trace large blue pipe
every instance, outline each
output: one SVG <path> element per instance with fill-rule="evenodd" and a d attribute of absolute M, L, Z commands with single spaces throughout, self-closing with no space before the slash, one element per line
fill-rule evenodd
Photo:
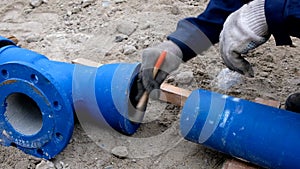
<path fill-rule="evenodd" d="M 180 125 L 181 133 L 187 140 L 204 145 L 235 157 L 241 158 L 263 167 L 270 168 L 274 168 L 295 169 L 300 168 L 300 114 L 295 113 L 272 107 L 229 96 L 200 89 L 193 91 L 187 100 L 183 108 L 180 121 Z"/>
<path fill-rule="evenodd" d="M 74 110 L 85 113 L 94 113 L 94 116 L 103 117 L 102 122 L 105 123 L 113 129 L 121 133 L 129 135 L 133 134 L 140 125 L 137 123 L 133 123 L 128 120 L 128 115 L 130 111 L 130 105 L 129 96 L 132 85 L 140 66 L 138 63 L 130 64 L 110 64 L 104 65 L 98 68 L 53 61 L 40 54 L 17 46 L 11 41 L 0 36 L 0 140 L 0 144 L 7 146 L 14 146 L 29 154 L 46 159 L 51 159 L 65 148 L 69 141 L 72 135 L 74 123 Z M 87 102 L 92 99 L 95 102 Z"/>

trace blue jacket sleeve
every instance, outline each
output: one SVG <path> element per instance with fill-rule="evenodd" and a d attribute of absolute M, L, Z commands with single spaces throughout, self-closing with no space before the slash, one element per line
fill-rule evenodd
<path fill-rule="evenodd" d="M 211 0 L 203 13 L 196 17 L 192 17 L 183 19 L 178 22 L 176 30 L 168 36 L 168 39 L 175 43 L 179 46 L 183 53 L 183 61 L 186 61 L 196 56 L 196 54 L 199 54 L 208 48 L 213 44 L 217 43 L 219 40 L 219 35 L 223 27 L 225 21 L 229 14 L 237 10 L 244 4 L 248 2 L 247 0 Z"/>
<path fill-rule="evenodd" d="M 292 45 L 292 41 L 290 37 L 290 36 L 294 36 L 295 37 L 300 38 L 300 1 L 298 0 L 266 0 L 265 3 L 265 11 L 269 32 L 273 35 L 276 42 L 276 45 Z"/>

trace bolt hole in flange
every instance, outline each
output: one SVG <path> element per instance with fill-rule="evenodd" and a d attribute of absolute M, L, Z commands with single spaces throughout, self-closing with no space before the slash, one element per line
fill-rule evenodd
<path fill-rule="evenodd" d="M 33 135 L 40 131 L 42 127 L 43 122 L 42 115 L 41 111 L 37 104 L 33 99 L 26 95 L 22 93 L 13 93 L 6 98 L 6 110 L 4 114 L 6 118 L 8 123 L 18 132 L 21 134 L 26 135 Z"/>
<path fill-rule="evenodd" d="M 61 133 L 56 133 L 55 135 L 58 140 L 58 141 L 62 141 L 63 139 L 63 137 Z"/>
<path fill-rule="evenodd" d="M 54 108 L 56 111 L 60 111 L 62 107 L 59 103 L 58 101 L 54 101 L 53 104 Z"/>
<path fill-rule="evenodd" d="M 2 69 L 4 70 L 1 70 L 1 74 L 6 80 L 9 76 L 9 72 L 5 69 Z"/>
<path fill-rule="evenodd" d="M 37 75 L 33 74 L 30 76 L 31 81 L 36 84 L 37 82 L 38 84 L 38 80 L 39 80 Z"/>

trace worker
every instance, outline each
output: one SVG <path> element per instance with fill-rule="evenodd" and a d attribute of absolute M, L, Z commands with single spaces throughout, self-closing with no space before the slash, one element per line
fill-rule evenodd
<path fill-rule="evenodd" d="M 190 17 L 183 19 L 178 22 L 176 30 L 167 37 L 167 40 L 154 47 L 145 49 L 142 54 L 142 65 L 138 77 L 138 93 L 135 100 L 139 100 L 145 90 L 155 98 L 159 97 L 159 90 L 153 89 L 159 89 L 161 84 L 170 73 L 178 68 L 181 62 L 185 62 L 209 48 L 210 46 L 219 42 L 221 56 L 226 66 L 230 69 L 249 77 L 253 77 L 254 73 L 252 67 L 249 62 L 242 57 L 241 54 L 246 54 L 249 50 L 254 49 L 268 40 L 272 34 L 275 39 L 277 45 L 292 45 L 291 36 L 300 38 L 300 14 L 299 10 L 300 4 L 299 0 L 255 0 L 251 1 L 247 0 L 211 0 L 203 13 L 196 17 Z M 286 102 L 286 109 L 300 112 L 300 94 L 297 93 L 290 96 Z M 167 52 L 166 58 L 154 80 L 152 73 L 155 62 L 163 50 Z"/>

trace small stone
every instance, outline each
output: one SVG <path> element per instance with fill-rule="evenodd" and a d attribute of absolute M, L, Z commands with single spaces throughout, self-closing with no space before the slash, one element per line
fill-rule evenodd
<path fill-rule="evenodd" d="M 267 72 L 262 72 L 260 73 L 261 77 L 268 77 L 269 73 Z"/>
<path fill-rule="evenodd" d="M 115 42 L 122 42 L 123 40 L 127 40 L 128 38 L 128 36 L 127 35 L 119 34 L 121 35 L 116 35 L 115 40 Z"/>
<path fill-rule="evenodd" d="M 70 168 L 69 164 L 62 162 L 64 161 L 59 161 L 59 163 L 62 168 L 63 169 L 65 169 Z"/>
<path fill-rule="evenodd" d="M 145 23 L 141 25 L 140 28 L 141 30 L 145 30 L 151 28 L 152 24 L 150 23 Z"/>
<path fill-rule="evenodd" d="M 125 0 L 114 0 L 115 4 L 117 4 L 122 3 L 127 1 Z"/>
<path fill-rule="evenodd" d="M 126 158 L 128 156 L 128 152 L 127 147 L 123 146 L 116 146 L 118 147 L 114 147 L 111 152 L 112 154 L 119 158 Z"/>
<path fill-rule="evenodd" d="M 143 44 L 144 49 L 145 48 L 150 46 L 151 42 L 150 40 L 145 40 Z"/>
<path fill-rule="evenodd" d="M 33 34 L 30 35 L 26 37 L 26 42 L 28 43 L 37 42 L 41 40 L 41 37 L 37 35 Z"/>
<path fill-rule="evenodd" d="M 90 4 L 95 2 L 97 0 L 82 0 L 82 3 L 90 3 Z"/>
<path fill-rule="evenodd" d="M 67 11 L 67 16 L 71 16 L 72 15 L 72 11 Z"/>
<path fill-rule="evenodd" d="M 294 78 L 296 79 L 289 79 L 288 82 L 291 86 L 300 86 L 300 79 L 298 78 Z"/>
<path fill-rule="evenodd" d="M 70 26 L 74 24 L 70 21 L 66 21 L 63 23 L 67 26 Z M 73 13 L 71 11 L 71 14 L 69 16 Z"/>
<path fill-rule="evenodd" d="M 59 162 L 55 164 L 55 168 L 58 169 L 65 169 L 69 167 L 68 164 L 63 163 L 65 162 L 60 161 Z"/>
<path fill-rule="evenodd" d="M 126 45 L 125 47 L 124 45 L 123 52 L 126 56 L 127 55 L 134 54 L 132 53 L 136 52 L 136 50 L 137 50 L 135 46 L 130 45 Z"/>
<path fill-rule="evenodd" d="M 193 72 L 192 71 L 189 71 L 185 72 L 181 72 L 175 76 L 175 81 L 177 81 L 179 83 L 184 84 L 188 84 L 192 82 L 194 78 Z"/>
<path fill-rule="evenodd" d="M 125 39 L 124 38 L 120 36 L 116 36 L 115 38 L 115 42 L 121 42 Z"/>
<path fill-rule="evenodd" d="M 179 15 L 180 13 L 180 11 L 178 7 L 176 6 L 172 6 L 171 11 L 172 14 L 175 15 Z"/>
<path fill-rule="evenodd" d="M 43 3 L 47 4 L 48 2 L 48 0 L 42 0 Z"/>
<path fill-rule="evenodd" d="M 102 3 L 102 7 L 107 8 L 105 7 L 109 7 L 111 3 L 110 0 L 103 0 Z"/>
<path fill-rule="evenodd" d="M 33 11 L 32 7 L 28 7 L 23 10 L 25 14 L 28 14 L 32 12 Z"/>
<path fill-rule="evenodd" d="M 56 163 L 58 164 L 55 164 L 55 168 L 58 169 L 63 169 L 63 167 L 60 163 Z"/>
<path fill-rule="evenodd" d="M 134 23 L 130 21 L 125 21 L 121 22 L 118 26 L 117 24 L 117 28 L 116 28 L 119 33 L 129 36 L 133 33 L 134 33 L 137 27 L 138 26 Z"/>
<path fill-rule="evenodd" d="M 104 167 L 104 169 L 113 169 L 113 166 L 111 165 Z"/>
<path fill-rule="evenodd" d="M 30 0 L 30 5 L 34 7 L 38 7 L 42 4 L 43 0 Z"/>
<path fill-rule="evenodd" d="M 44 160 L 42 161 L 38 164 L 36 165 L 36 169 L 55 169 L 55 167 L 53 163 L 49 161 Z"/>
<path fill-rule="evenodd" d="M 78 7 L 74 7 L 72 10 L 72 14 L 76 14 L 80 12 L 81 10 L 82 9 Z"/>
<path fill-rule="evenodd" d="M 94 0 L 82 0 L 82 3 L 83 7 L 86 7 L 90 5 L 96 1 Z"/>

